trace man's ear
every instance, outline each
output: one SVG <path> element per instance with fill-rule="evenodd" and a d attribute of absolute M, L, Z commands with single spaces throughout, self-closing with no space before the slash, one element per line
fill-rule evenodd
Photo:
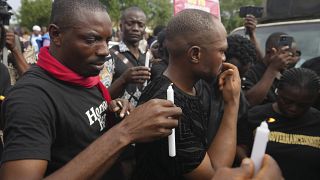
<path fill-rule="evenodd" d="M 201 48 L 198 46 L 193 46 L 189 48 L 187 52 L 189 57 L 191 58 L 189 58 L 191 62 L 191 63 L 195 63 L 196 64 L 200 62 L 201 52 L 200 53 Z"/>
<path fill-rule="evenodd" d="M 50 24 L 49 27 L 49 29 L 48 29 L 51 41 L 53 43 L 57 46 L 60 46 L 61 44 L 61 32 L 60 28 L 56 25 L 54 24 Z"/>

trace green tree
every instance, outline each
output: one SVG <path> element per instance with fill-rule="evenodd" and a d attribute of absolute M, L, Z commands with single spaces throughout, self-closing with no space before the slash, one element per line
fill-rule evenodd
<path fill-rule="evenodd" d="M 250 5 L 255 6 L 261 6 L 263 1 L 264 0 L 220 0 L 221 18 L 221 19 L 227 30 L 229 32 L 238 27 L 243 25 L 243 19 L 239 17 L 239 10 L 241 6 L 246 6 Z"/>
<path fill-rule="evenodd" d="M 157 25 L 165 25 L 169 20 L 172 17 L 173 11 L 172 3 L 168 0 L 160 0 L 162 1 L 156 0 L 100 0 L 101 2 L 107 6 L 108 12 L 111 18 L 114 23 L 114 26 L 118 26 L 120 21 L 121 11 L 131 6 L 136 6 L 141 8 L 146 14 L 148 21 L 148 26 L 154 27 Z"/>
<path fill-rule="evenodd" d="M 33 25 L 38 24 L 36 25 L 43 26 L 47 26 L 49 22 L 52 3 L 52 0 L 21 0 L 21 7 L 17 15 L 18 22 L 20 22 L 21 26 L 24 26 L 31 29 Z"/>

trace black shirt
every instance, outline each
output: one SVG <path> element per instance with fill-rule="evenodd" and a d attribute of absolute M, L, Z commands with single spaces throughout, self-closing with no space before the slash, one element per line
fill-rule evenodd
<path fill-rule="evenodd" d="M 0 77 L 0 95 L 3 96 L 7 93 L 6 92 L 11 85 L 10 82 L 10 76 L 8 70 L 5 65 L 4 66 L 1 62 L 0 65 L 0 74 L 1 72 Z"/>
<path fill-rule="evenodd" d="M 1 62 L 0 64 L 0 96 L 6 96 L 6 93 L 10 86 L 11 86 L 10 81 L 10 76 L 7 68 Z M 2 142 L 0 140 L 0 160 L 1 162 L 1 157 L 3 150 Z M 0 131 L 2 130 L 3 126 L 2 118 L 0 116 Z M 0 101 L 0 113 L 1 111 L 2 101 Z"/>
<path fill-rule="evenodd" d="M 224 101 L 223 96 L 221 92 L 218 88 L 217 82 L 215 80 L 210 83 L 207 82 L 203 80 L 199 80 L 196 84 L 195 86 L 201 99 L 201 102 L 203 106 L 205 111 L 209 113 L 208 124 L 208 130 L 207 134 L 208 142 L 211 142 L 214 138 L 220 126 L 221 122 L 224 112 Z M 242 128 L 242 124 L 247 120 L 247 114 L 249 106 L 249 105 L 242 91 L 240 93 L 240 99 L 238 115 L 238 129 Z"/>
<path fill-rule="evenodd" d="M 129 67 L 136 66 L 145 66 L 145 60 L 146 56 L 144 54 L 140 53 L 139 57 L 137 60 L 134 55 L 129 51 L 120 52 L 119 46 L 117 45 L 112 47 L 112 49 L 116 51 L 118 53 L 111 53 L 112 57 L 113 59 L 114 57 L 115 66 L 113 80 L 114 81 L 122 75 Z M 136 105 L 141 94 L 141 92 L 143 88 L 143 84 L 136 84 L 130 83 L 126 85 L 124 93 L 122 97 L 122 98 L 127 99 L 134 105 Z M 128 60 L 124 60 L 129 62 L 128 63 L 127 65 L 121 58 L 121 56 L 115 54 L 120 53 Z"/>
<path fill-rule="evenodd" d="M 258 62 L 248 70 L 245 75 L 242 79 L 242 89 L 246 91 L 250 89 L 259 82 L 262 78 L 267 68 L 267 66 L 262 62 Z M 275 91 L 279 80 L 277 79 L 275 79 L 273 83 L 266 96 L 261 104 L 267 104 L 265 103 L 275 102 L 276 98 L 276 94 Z"/>
<path fill-rule="evenodd" d="M 268 118 L 274 118 L 276 121 L 272 123 L 268 123 L 270 131 L 269 140 L 267 146 L 266 153 L 272 156 L 278 163 L 286 180 L 302 180 L 300 179 L 316 180 L 320 179 L 320 128 L 320 111 L 313 108 L 311 108 L 301 117 L 294 119 L 289 119 L 275 112 L 272 107 L 272 104 L 264 104 L 266 105 L 257 106 L 250 109 L 248 116 L 249 127 L 251 134 L 251 143 L 253 140 L 253 132 L 260 123 Z"/>
<path fill-rule="evenodd" d="M 162 61 L 154 63 L 153 64 L 151 68 L 151 81 L 162 75 L 163 73 L 166 69 L 168 65 L 168 63 L 164 60 L 162 60 Z"/>
<path fill-rule="evenodd" d="M 33 159 L 48 160 L 48 165 L 46 175 L 50 174 L 60 168 L 64 165 L 110 128 L 114 123 L 107 113 L 108 105 L 97 87 L 88 88 L 72 85 L 54 78 L 38 66 L 34 66 L 25 74 L 9 92 L 7 97 L 3 105 L 3 110 L 2 117 L 5 117 L 5 124 L 4 137 L 5 143 L 3 157 L 3 162 L 15 160 L 28 159 Z"/>
<path fill-rule="evenodd" d="M 136 151 L 137 165 L 133 175 L 133 179 L 141 180 L 145 179 L 160 180 L 182 179 L 184 174 L 190 172 L 199 166 L 203 159 L 208 148 L 207 137 L 207 133 L 206 135 L 208 125 L 207 118 L 207 114 L 203 109 L 199 96 L 192 96 L 185 93 L 181 90 L 174 86 L 173 85 L 174 92 L 174 96 L 175 105 L 182 108 L 183 114 L 175 131 L 176 143 L 176 157 L 169 157 L 168 150 L 168 138 L 164 138 L 148 143 L 142 143 L 136 144 Z M 151 99 L 155 98 L 166 99 L 166 92 L 168 87 L 171 82 L 168 78 L 162 75 L 154 80 L 147 86 L 139 100 L 139 105 Z"/>

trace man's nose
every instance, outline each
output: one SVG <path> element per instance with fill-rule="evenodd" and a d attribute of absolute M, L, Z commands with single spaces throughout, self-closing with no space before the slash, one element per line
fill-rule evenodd
<path fill-rule="evenodd" d="M 98 56 L 108 56 L 110 54 L 108 46 L 108 43 L 107 42 L 103 42 L 102 44 L 97 47 L 96 54 Z"/>
<path fill-rule="evenodd" d="M 139 31 L 139 25 L 136 23 L 134 23 L 132 27 L 133 30 L 138 31 Z"/>

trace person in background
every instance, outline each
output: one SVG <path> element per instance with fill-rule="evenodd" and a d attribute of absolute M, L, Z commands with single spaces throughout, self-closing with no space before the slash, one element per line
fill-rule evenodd
<path fill-rule="evenodd" d="M 256 35 L 256 30 L 257 20 L 254 15 L 249 14 L 245 16 L 244 22 L 244 26 L 246 30 L 248 36 L 252 44 L 254 44 L 256 52 L 257 60 L 262 62 L 263 60 L 263 54 L 261 50 L 261 48 Z"/>
<path fill-rule="evenodd" d="M 111 84 L 108 88 L 112 97 L 115 98 L 121 97 L 130 101 L 134 105 L 136 105 L 141 93 L 145 81 L 150 79 L 150 68 L 145 67 L 145 61 L 146 55 L 142 53 L 139 49 L 139 43 L 142 39 L 145 33 L 146 24 L 146 15 L 140 8 L 136 7 L 131 7 L 126 9 L 122 12 L 121 19 L 120 27 L 122 34 L 122 40 L 119 45 L 113 46 L 110 50 L 114 63 L 114 69 Z"/>
<path fill-rule="evenodd" d="M 244 20 L 244 25 L 247 33 L 248 33 L 247 35 L 252 43 L 255 45 L 256 49 L 257 61 L 263 62 L 264 57 L 260 46 L 256 35 L 256 30 L 257 20 L 254 16 L 249 14 L 249 15 L 246 16 Z M 300 67 L 299 64 L 301 65 L 305 60 L 301 59 L 301 52 L 298 47 L 295 41 L 293 43 L 290 50 L 295 56 L 297 59 L 296 67 Z"/>
<path fill-rule="evenodd" d="M 157 25 L 154 29 L 153 31 L 153 35 L 151 36 L 149 36 L 148 40 L 147 38 L 148 46 L 150 47 L 152 43 L 153 42 L 158 39 L 158 37 L 157 39 L 159 33 L 165 29 L 165 26 L 161 25 Z"/>
<path fill-rule="evenodd" d="M 228 48 L 226 52 L 226 56 L 227 62 L 236 65 L 240 73 L 240 77 L 243 77 L 244 75 L 251 66 L 255 64 L 257 60 L 256 49 L 254 45 L 246 38 L 240 35 L 229 35 L 227 38 L 228 44 Z"/>
<path fill-rule="evenodd" d="M 179 118 L 181 114 L 181 109 L 175 106 L 172 102 L 164 100 L 151 100 L 133 110 L 127 100 L 117 99 L 112 101 L 108 91 L 99 80 L 98 75 L 109 53 L 108 48 L 108 42 L 112 35 L 112 24 L 105 7 L 97 0 L 55 0 L 52 5 L 51 18 L 49 28 L 51 39 L 51 45 L 40 50 L 37 66 L 33 66 L 17 83 L 9 92 L 3 104 L 1 116 L 4 121 L 4 139 L 5 145 L 0 170 L 0 179 L 41 179 L 45 177 L 49 179 L 122 179 L 122 173 L 115 173 L 118 168 L 117 160 L 122 151 L 130 144 L 140 142 L 145 142 L 171 135 L 171 129 L 177 127 Z M 115 113 L 122 118 L 121 122 L 114 118 Z"/>
<path fill-rule="evenodd" d="M 161 61 L 160 61 L 153 63 L 153 64 L 151 68 L 151 81 L 156 78 L 162 75 L 162 74 L 167 67 L 168 66 L 169 56 L 168 51 L 164 42 L 165 42 L 166 35 L 166 31 L 165 29 L 160 32 L 159 32 L 157 37 L 158 49 L 158 54 Z"/>
<path fill-rule="evenodd" d="M 266 54 L 263 61 L 259 61 L 253 66 L 249 69 L 242 80 L 242 88 L 245 92 L 246 97 L 250 105 L 253 106 L 270 102 L 274 102 L 276 98 L 275 89 L 283 71 L 293 67 L 300 58 L 294 52 L 292 44 L 291 47 L 285 46 L 284 47 L 279 44 L 280 38 L 283 35 L 288 35 L 281 32 L 277 32 L 272 34 L 267 38 L 266 45 Z"/>
<path fill-rule="evenodd" d="M 49 31 L 48 33 L 47 28 L 48 27 L 44 26 L 42 28 L 42 38 L 41 47 L 50 46 L 50 40 Z"/>
<path fill-rule="evenodd" d="M 33 30 L 31 37 L 31 41 L 30 39 L 31 44 L 35 51 L 36 55 L 38 55 L 40 49 L 38 45 L 37 40 L 41 40 L 41 30 L 40 26 L 36 25 L 35 24 L 32 28 L 32 32 Z"/>
<path fill-rule="evenodd" d="M 270 130 L 269 141 L 267 145 L 266 153 L 273 157 L 277 161 L 285 179 L 295 180 L 308 179 L 320 179 L 319 169 L 320 171 L 320 143 L 320 111 L 311 107 L 319 95 L 320 87 L 320 79 L 315 72 L 304 68 L 291 68 L 284 72 L 277 86 L 277 97 L 276 102 L 256 106 L 249 110 L 248 117 L 248 127 L 246 131 L 239 132 L 239 136 L 247 137 L 248 142 L 239 142 L 247 145 L 249 150 L 251 149 L 255 130 L 263 120 L 267 122 Z M 245 132 L 249 130 L 249 134 Z M 247 154 L 249 156 L 250 150 Z"/>
<path fill-rule="evenodd" d="M 1 44 L 5 44 L 7 48 L 11 51 L 12 58 L 14 61 L 15 66 L 20 76 L 24 74 L 29 68 L 29 66 L 23 56 L 19 49 L 20 44 L 16 44 L 16 39 L 17 39 L 14 33 L 12 32 L 7 31 L 6 33 L 1 33 L 1 31 L 5 29 L 1 28 L 0 30 L 0 34 L 2 34 L 5 36 L 0 38 L 2 40 Z M 8 91 L 11 87 L 11 79 L 10 74 L 7 67 L 4 64 L 0 63 L 0 113 L 2 110 L 2 103 L 5 99 L 7 95 Z M 1 159 L 2 152 L 3 146 L 3 138 L 2 134 L 3 128 L 3 119 L 0 115 L 0 161 Z M 5 43 L 2 42 L 5 41 Z"/>

